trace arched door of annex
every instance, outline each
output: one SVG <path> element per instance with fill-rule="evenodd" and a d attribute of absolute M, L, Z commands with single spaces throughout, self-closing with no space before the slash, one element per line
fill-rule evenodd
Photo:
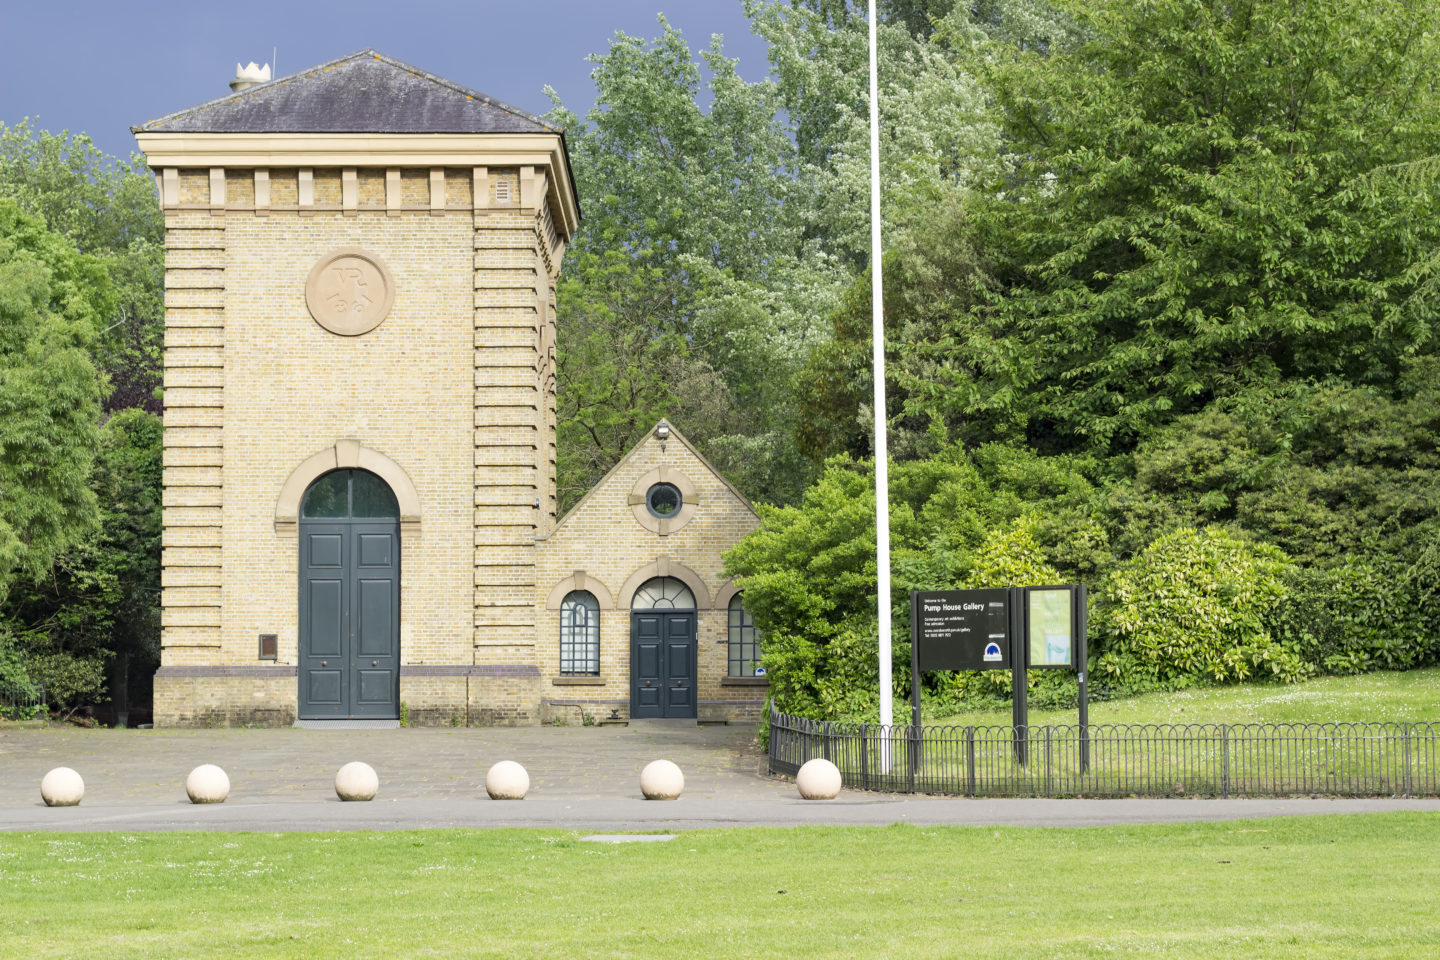
<path fill-rule="evenodd" d="M 298 714 L 301 719 L 395 719 L 399 718 L 400 512 L 395 494 L 380 476 L 362 469 L 338 469 L 318 477 L 305 491 L 299 510 L 299 691 Z"/>
<path fill-rule="evenodd" d="M 635 591 L 631 606 L 631 718 L 697 718 L 697 605 L 694 592 L 680 579 L 666 576 L 650 579 Z"/>

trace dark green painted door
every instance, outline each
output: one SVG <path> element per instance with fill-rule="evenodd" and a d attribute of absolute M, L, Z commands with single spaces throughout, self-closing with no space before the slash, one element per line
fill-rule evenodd
<path fill-rule="evenodd" d="M 308 518 L 302 513 L 300 528 L 299 716 L 304 719 L 394 719 L 399 717 L 399 520 L 348 516 L 313 518 L 314 513 L 350 514 L 348 489 L 340 501 L 307 497 Z M 380 480 L 355 470 L 339 472 L 359 474 L 367 490 Z M 312 492 L 325 483 L 338 475 L 332 473 L 312 487 Z M 386 512 L 367 508 L 362 501 L 360 512 Z"/>
<path fill-rule="evenodd" d="M 636 718 L 696 718 L 696 614 L 692 611 L 632 611 L 631 717 Z"/>

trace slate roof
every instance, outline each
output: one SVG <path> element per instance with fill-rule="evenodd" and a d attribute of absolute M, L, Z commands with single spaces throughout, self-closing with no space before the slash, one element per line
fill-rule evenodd
<path fill-rule="evenodd" d="M 386 133 L 564 134 L 562 129 L 530 113 L 369 49 L 171 114 L 132 128 L 132 132 L 227 133 Z"/>

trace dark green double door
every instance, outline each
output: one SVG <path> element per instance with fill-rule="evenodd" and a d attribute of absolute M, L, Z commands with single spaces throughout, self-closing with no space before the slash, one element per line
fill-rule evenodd
<path fill-rule="evenodd" d="M 696 614 L 692 611 L 632 611 L 631 717 L 636 719 L 649 718 L 696 718 Z"/>
<path fill-rule="evenodd" d="M 300 609 L 299 716 L 303 719 L 395 719 L 399 717 L 399 529 L 395 520 L 300 522 Z"/>

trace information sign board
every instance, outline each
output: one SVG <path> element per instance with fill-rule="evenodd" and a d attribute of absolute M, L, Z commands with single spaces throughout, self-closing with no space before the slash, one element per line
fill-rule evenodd
<path fill-rule="evenodd" d="M 1029 730 L 1026 672 L 1029 668 L 1075 669 L 1078 687 L 1079 760 L 1082 773 L 1089 768 L 1088 706 L 1087 595 L 1085 585 L 1047 585 L 992 589 L 911 592 L 911 625 L 912 733 L 921 729 L 921 672 L 927 670 L 1012 670 L 1014 749 L 1017 762 L 1026 765 L 1029 751 Z M 909 752 L 912 776 L 920 769 L 922 743 L 913 741 Z"/>
<path fill-rule="evenodd" d="M 1011 668 L 1010 591 L 1005 588 L 944 591 L 912 591 L 912 640 L 915 650 L 915 661 L 919 670 L 986 670 Z"/>
<path fill-rule="evenodd" d="M 1027 666 L 1034 668 L 1073 668 L 1075 664 L 1075 588 L 1070 586 L 1040 586 L 1025 588 L 1028 634 Z"/>

